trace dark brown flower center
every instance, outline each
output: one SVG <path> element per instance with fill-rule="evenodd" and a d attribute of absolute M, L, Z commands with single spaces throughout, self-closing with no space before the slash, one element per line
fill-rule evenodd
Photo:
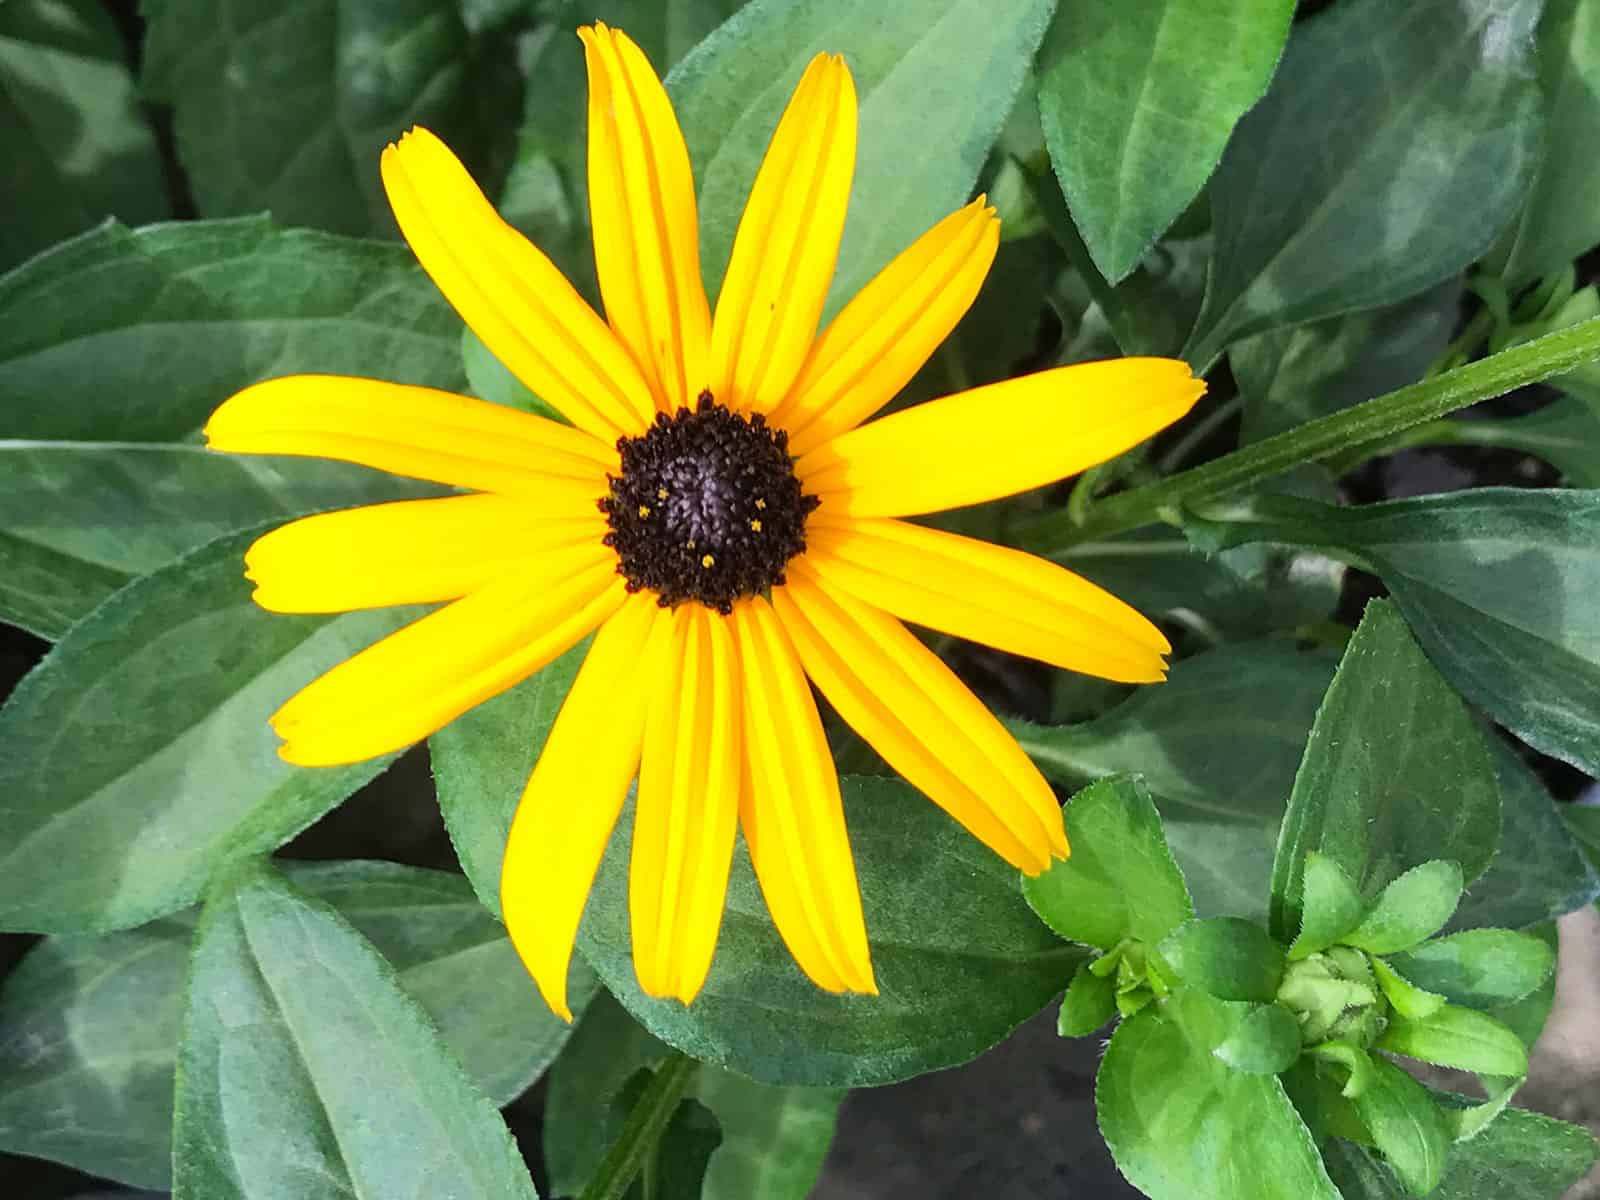
<path fill-rule="evenodd" d="M 598 502 L 611 527 L 604 542 L 615 549 L 629 591 L 654 590 L 665 608 L 691 599 L 725 614 L 742 598 L 760 594 L 783 582 L 786 563 L 805 549 L 805 519 L 820 503 L 816 497 L 803 494 L 787 450 L 787 433 L 770 428 L 760 414 L 744 417 L 716 404 L 709 392 L 701 392 L 696 410 L 681 407 L 672 417 L 661 413 L 643 436 L 618 439 L 622 474 L 609 477 L 609 494 Z"/>

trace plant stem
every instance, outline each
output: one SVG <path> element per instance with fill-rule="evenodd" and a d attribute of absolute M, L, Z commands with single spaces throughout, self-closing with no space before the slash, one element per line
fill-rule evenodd
<path fill-rule="evenodd" d="M 1593 318 L 1311 422 L 1150 485 L 1127 491 L 1089 505 L 1081 522 L 1058 510 L 1017 523 L 1011 540 L 1020 547 L 1049 557 L 1079 542 L 1113 535 L 1161 520 L 1177 523 L 1183 506 L 1215 500 L 1278 475 L 1296 466 L 1354 453 L 1360 447 L 1382 443 L 1401 432 L 1457 410 L 1600 358 L 1600 317 Z"/>
<path fill-rule="evenodd" d="M 645 1164 L 656 1151 L 658 1141 L 683 1097 L 698 1066 L 697 1062 L 675 1050 L 661 1065 L 630 1112 L 622 1131 L 582 1193 L 581 1200 L 621 1200 Z"/>

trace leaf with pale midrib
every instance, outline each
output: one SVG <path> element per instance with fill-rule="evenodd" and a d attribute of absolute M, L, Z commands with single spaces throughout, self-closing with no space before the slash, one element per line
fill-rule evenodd
<path fill-rule="evenodd" d="M 45 932 L 89 932 L 129 927 L 190 904 L 223 864 L 280 846 L 383 769 L 391 758 L 334 768 L 299 768 L 280 760 L 268 717 L 305 683 L 416 614 L 415 608 L 319 617 L 268 613 L 253 604 L 241 560 L 258 530 L 221 538 L 126 586 L 72 629 L 14 691 L 0 712 L 0 822 L 8 832 L 0 857 L 0 928 Z"/>

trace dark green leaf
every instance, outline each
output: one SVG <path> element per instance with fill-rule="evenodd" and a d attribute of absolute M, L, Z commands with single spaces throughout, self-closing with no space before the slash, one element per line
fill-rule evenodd
<path fill-rule="evenodd" d="M 1600 486 L 1600 414 L 1587 402 L 1573 395 L 1563 395 L 1545 407 L 1525 416 L 1498 420 L 1456 420 L 1448 426 L 1449 434 L 1442 441 L 1512 447 L 1540 458 L 1559 471 L 1570 486 L 1590 488 Z"/>
<path fill-rule="evenodd" d="M 1431 1063 L 1492 1076 L 1521 1077 L 1527 1072 L 1527 1052 L 1521 1041 L 1509 1028 L 1483 1013 L 1447 1003 L 1426 1018 L 1412 1020 L 1396 1014 L 1378 1040 L 1377 1048 Z"/>
<path fill-rule="evenodd" d="M 1079 966 L 1063 998 L 1058 1016 L 1057 1031 L 1061 1037 L 1077 1037 L 1086 1036 L 1104 1027 L 1117 1013 L 1117 987 L 1115 977 L 1090 971 L 1090 963 L 1086 962 Z"/>
<path fill-rule="evenodd" d="M 1366 565 L 1381 576 L 1434 665 L 1459 690 L 1532 746 L 1600 775 L 1600 712 L 1592 700 L 1600 691 L 1600 608 L 1591 601 L 1600 587 L 1600 490 L 1482 488 L 1344 509 L 1280 497 L 1262 505 L 1260 517 L 1229 528 L 1223 544 L 1262 540 L 1317 546 Z"/>
<path fill-rule="evenodd" d="M 1388 1062 L 1376 1060 L 1371 1081 L 1353 1100 L 1375 1143 L 1410 1195 L 1421 1196 L 1430 1193 L 1441 1180 L 1450 1139 L 1447 1121 L 1426 1089 L 1408 1074 Z"/>
<path fill-rule="evenodd" d="M 130 230 L 114 223 L 57 247 L 0 279 L 0 431 L 7 437 L 69 440 L 174 441 L 193 433 L 231 392 L 264 378 L 295 373 L 350 374 L 458 390 L 464 385 L 460 354 L 460 322 L 404 248 L 276 227 L 264 217 L 228 221 L 188 222 Z"/>
<path fill-rule="evenodd" d="M 1215 258 L 1206 302 L 1185 357 L 1203 366 L 1240 336 L 1397 302 L 1459 273 L 1485 250 L 1515 212 L 1537 153 L 1540 117 L 1531 59 L 1538 0 L 1416 0 L 1398 11 L 1388 0 L 1347 0 L 1296 27 L 1273 85 L 1257 108 L 1241 121 L 1211 185 Z"/>
<path fill-rule="evenodd" d="M 164 1190 L 170 1187 L 170 1128 L 174 1064 L 183 1008 L 183 982 L 194 916 L 185 913 L 118 934 L 50 938 L 39 944 L 15 967 L 0 990 L 0 1069 L 7 1082 L 0 1094 L 0 1148 L 69 1164 L 94 1175 Z"/>
<path fill-rule="evenodd" d="M 169 212 L 159 155 L 151 131 L 138 106 L 121 36 L 103 5 L 94 0 L 10 0 L 0 8 L 0 172 L 6 183 L 6 218 L 0 222 L 0 270 L 113 215 L 135 223 L 158 219 Z"/>
<path fill-rule="evenodd" d="M 1488 745 L 1499 785 L 1502 813 L 1500 844 L 1487 870 L 1466 893 L 1447 929 L 1458 929 L 1489 926 L 1520 928 L 1551 920 L 1592 902 L 1600 893 L 1600 875 L 1589 862 L 1561 817 L 1571 807 L 1557 804 L 1539 778 L 1501 738 L 1489 738 Z"/>
<path fill-rule="evenodd" d="M 1461 700 L 1429 665 L 1391 605 L 1379 600 L 1369 605 L 1317 716 L 1282 825 L 1272 876 L 1273 929 L 1286 940 L 1301 926 L 1303 869 L 1308 851 L 1317 850 L 1337 862 L 1368 901 L 1410 868 L 1443 856 L 1461 865 L 1461 878 L 1468 882 L 1482 873 L 1494 851 L 1500 821 L 1498 792 L 1482 737 Z"/>
<path fill-rule="evenodd" d="M 1332 673 L 1334 659 L 1324 651 L 1304 652 L 1285 640 L 1229 645 L 1176 663 L 1163 687 L 1142 689 L 1109 714 L 1081 726 L 1043 727 L 1013 720 L 1008 726 L 1050 779 L 1069 788 L 1119 772 L 1140 772 L 1161 811 L 1167 841 L 1182 870 L 1199 914 L 1264 918 L 1276 832 L 1315 713 Z"/>
<path fill-rule="evenodd" d="M 198 923 L 174 1100 L 174 1195 L 218 1200 L 310 1194 L 536 1197 L 526 1167 L 500 1116 L 445 1049 L 425 1011 L 402 990 L 393 970 L 362 936 L 328 906 L 307 896 L 266 867 L 243 870 L 213 894 Z"/>
<path fill-rule="evenodd" d="M 1459 902 L 1463 888 L 1462 870 L 1454 861 L 1432 860 L 1409 869 L 1386 885 L 1359 926 L 1338 940 L 1373 954 L 1382 955 L 1409 949 L 1435 933 L 1446 924 Z"/>
<path fill-rule="evenodd" d="M 654 1169 L 649 1176 L 652 1200 L 702 1200 L 706 1194 L 708 1166 L 721 1143 L 723 1135 L 718 1121 L 707 1107 L 692 1097 L 682 1101 L 672 1115 L 656 1145 Z"/>
<path fill-rule="evenodd" d="M 743 849 L 736 852 L 716 958 L 703 991 L 692 1006 L 646 998 L 637 987 L 632 964 L 626 895 L 632 815 L 625 813 L 592 891 L 578 945 L 607 986 L 652 1033 L 690 1055 L 765 1082 L 813 1086 L 875 1085 L 961 1062 L 988 1048 L 1058 995 L 1083 956 L 1043 927 L 1020 896 L 1017 873 L 906 784 L 890 779 L 846 777 L 841 784 L 879 989 L 878 996 L 834 996 L 819 990 L 797 967 L 772 926 Z"/>
<path fill-rule="evenodd" d="M 520 684 L 457 718 L 428 739 L 441 813 L 463 869 L 485 907 L 498 916 L 501 865 L 511 822 L 532 770 L 588 649 L 587 639 Z"/>
<path fill-rule="evenodd" d="M 1234 1070 L 1213 1053 L 1216 1043 L 1193 1023 L 1168 1016 L 1164 1008 L 1154 1006 L 1117 1027 L 1098 1072 L 1096 1098 L 1100 1128 L 1122 1174 L 1153 1200 L 1192 1200 L 1196 1197 L 1225 1196 L 1239 1200 L 1338 1200 L 1312 1139 L 1276 1077 Z"/>
<path fill-rule="evenodd" d="M 1066 806 L 1065 820 L 1072 856 L 1054 863 L 1041 875 L 1023 880 L 1022 893 L 1039 917 L 1063 938 L 1108 950 L 1129 937 L 1153 945 L 1194 914 L 1183 877 L 1166 846 L 1160 818 L 1143 783 L 1134 777 L 1112 777 L 1079 791 Z"/>
<path fill-rule="evenodd" d="M 837 1109 L 845 1093 L 837 1089 L 768 1087 L 703 1063 L 690 1086 L 690 1093 L 711 1110 L 721 1128 L 722 1140 L 708 1165 L 703 1200 L 786 1200 L 809 1193 L 833 1135 Z M 569 1044 L 551 1072 L 542 1140 L 553 1192 L 562 1195 L 577 1195 L 620 1131 L 627 1111 L 613 1102 L 631 1076 L 640 1069 L 658 1064 L 669 1049 L 633 1021 L 616 1001 L 602 992 L 582 1017 Z"/>
<path fill-rule="evenodd" d="M 1228 349 L 1228 360 L 1245 403 L 1240 440 L 1247 442 L 1260 440 L 1419 380 L 1444 350 L 1456 323 L 1462 285 L 1453 278 L 1398 304 L 1264 333 L 1237 341 Z"/>
<path fill-rule="evenodd" d="M 1537 1114 L 1510 1108 L 1475 1138 L 1450 1146 L 1441 1187 L 1432 1195 L 1434 1200 L 1557 1200 L 1587 1173 L 1597 1154 L 1594 1138 L 1583 1129 Z M 1399 1200 L 1404 1195 L 1390 1174 L 1363 1149 L 1345 1142 L 1331 1142 L 1323 1149 L 1328 1168 L 1347 1200 Z"/>
<path fill-rule="evenodd" d="M 401 623 L 411 609 L 330 617 L 278 615 L 256 608 L 242 570 L 242 555 L 258 531 L 221 538 L 122 589 L 70 631 L 0 708 L 0 817 L 8 836 L 0 858 L 0 927 L 45 932 L 96 932 L 135 925 L 191 903 L 222 864 L 278 847 L 383 769 L 389 759 L 330 769 L 302 769 L 281 761 L 267 717 L 303 684 Z"/>
<path fill-rule="evenodd" d="M 1490 1009 L 1518 1001 L 1544 983 L 1555 967 L 1555 953 L 1538 937 L 1506 930 L 1480 929 L 1467 931 L 1431 941 L 1393 957 L 1392 966 L 1413 983 L 1447 997 L 1451 1002 L 1473 1008 Z"/>
<path fill-rule="evenodd" d="M 225 533 L 315 511 L 435 494 L 436 488 L 346 464 L 296 458 L 221 455 L 191 444 L 169 444 L 0 441 L 0 474 L 7 482 L 0 494 L 0 617 L 45 637 L 55 639 L 124 584 Z"/>
<path fill-rule="evenodd" d="M 1336 860 L 1321 852 L 1313 850 L 1308 852 L 1303 873 L 1300 929 L 1289 949 L 1290 960 L 1302 959 L 1338 942 L 1361 922 L 1366 906 L 1351 880 Z"/>
<path fill-rule="evenodd" d="M 468 38 L 457 0 L 405 0 L 346 9 L 319 3 L 290 5 L 262 12 L 246 0 L 145 0 L 144 84 L 153 98 L 172 105 L 179 153 L 203 214 L 220 217 L 270 210 L 286 224 L 315 226 L 346 234 L 393 234 L 394 226 L 378 173 L 380 151 L 413 124 L 423 124 L 459 146 L 471 132 L 468 88 L 484 85 L 483 72 L 468 81 Z"/>
<path fill-rule="evenodd" d="M 890 21 L 878 7 L 847 0 L 752 0 L 682 60 L 667 79 L 699 181 L 702 263 L 708 286 L 714 293 L 724 271 L 745 198 L 776 121 L 806 63 L 818 52 L 843 53 L 852 71 L 859 99 L 860 124 L 854 186 L 828 310 L 835 310 L 916 237 L 966 200 L 1014 100 L 1051 14 L 1051 0 L 900 0 Z"/>
<path fill-rule="evenodd" d="M 1258 925 L 1232 916 L 1189 920 L 1161 941 L 1156 951 L 1183 982 L 1199 987 L 1220 1000 L 1271 1002 L 1282 979 L 1285 960 L 1284 950 Z"/>
<path fill-rule="evenodd" d="M 173 1075 L 182 1021 L 184 981 L 195 916 L 185 913 L 112 935 L 52 937 L 30 952 L 0 989 L 0 1067 L 9 1082 L 0 1099 L 0 1146 L 136 1185 L 170 1188 Z M 373 862 L 283 864 L 291 880 L 307 893 L 335 906 L 394 965 L 403 988 L 428 1011 L 447 1047 L 496 1103 L 509 1102 L 549 1063 L 566 1039 L 570 1028 L 545 1010 L 509 941 L 459 876 Z M 594 988 L 593 976 L 585 971 L 572 999 L 579 1009 Z"/>
<path fill-rule="evenodd" d="M 1600 10 L 1586 0 L 1546 0 L 1538 34 L 1538 73 L 1544 104 L 1543 152 L 1518 221 L 1508 232 L 1493 256 L 1508 284 L 1518 285 L 1558 270 L 1600 242 L 1600 211 L 1590 173 L 1594 145 L 1600 138 Z"/>
<path fill-rule="evenodd" d="M 1263 95 L 1281 54 L 1294 8 L 1292 0 L 1138 0 L 1120 5 L 1113 16 L 1093 0 L 1062 0 L 1039 56 L 1039 106 L 1050 155 L 1078 227 L 1099 271 L 1114 284 L 1130 273 L 1144 253 L 1189 204 L 1215 168 L 1237 120 Z"/>
<path fill-rule="evenodd" d="M 1300 1055 L 1302 1041 L 1300 1027 L 1295 1017 L 1285 1007 L 1270 1003 L 1254 1007 L 1244 1014 L 1228 1037 L 1214 1048 L 1213 1054 L 1235 1070 L 1255 1074 L 1277 1074 L 1289 1068 Z"/>
<path fill-rule="evenodd" d="M 1187 629 L 1206 642 L 1234 641 L 1326 620 L 1336 611 L 1344 566 L 1323 556 L 1280 549 L 1268 554 L 1244 554 L 1231 550 L 1211 557 L 1199 553 L 1177 531 L 1164 527 L 1134 531 L 1112 539 L 1077 544 L 1058 558 L 1062 564 L 1122 597 L 1153 618 L 1158 616 Z"/>

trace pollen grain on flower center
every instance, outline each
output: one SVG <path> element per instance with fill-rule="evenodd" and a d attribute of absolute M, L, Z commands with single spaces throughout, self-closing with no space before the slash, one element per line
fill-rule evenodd
<path fill-rule="evenodd" d="M 787 450 L 787 434 L 769 427 L 760 414 L 747 417 L 716 404 L 710 392 L 702 392 L 696 409 L 680 408 L 675 415 L 659 414 L 644 435 L 618 439 L 622 473 L 610 477 L 609 494 L 598 502 L 611 527 L 604 540 L 619 554 L 619 569 L 630 591 L 653 590 L 665 608 L 691 599 L 726 615 L 736 601 L 783 584 L 786 563 L 804 550 L 805 517 L 818 506 L 818 498 L 803 494 Z"/>

